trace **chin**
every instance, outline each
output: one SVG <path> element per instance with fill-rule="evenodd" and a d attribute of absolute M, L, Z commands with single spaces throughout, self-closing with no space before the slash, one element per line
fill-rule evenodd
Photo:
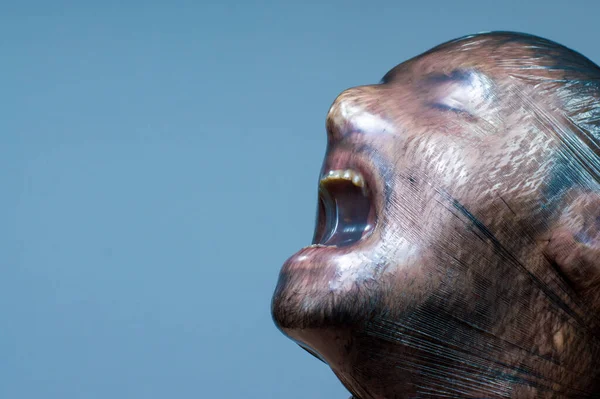
<path fill-rule="evenodd" d="M 293 330 L 310 329 L 335 329 L 346 328 L 363 323 L 376 314 L 381 313 L 383 305 L 382 284 L 373 279 L 368 279 L 361 277 L 351 279 L 340 279 L 340 272 L 332 265 L 302 269 L 293 261 L 297 256 L 301 259 L 313 248 L 309 248 L 301 251 L 285 263 L 280 274 L 278 283 L 272 301 L 272 315 L 277 326 L 285 333 L 289 335 Z"/>

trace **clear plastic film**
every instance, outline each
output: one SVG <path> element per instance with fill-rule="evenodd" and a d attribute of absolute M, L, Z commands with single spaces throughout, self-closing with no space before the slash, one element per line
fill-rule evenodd
<path fill-rule="evenodd" d="M 348 89 L 336 99 L 327 116 L 328 147 L 319 179 L 319 207 L 313 244 L 300 250 L 284 263 L 272 303 L 274 321 L 285 334 L 328 364 L 355 398 L 600 398 L 600 68 L 582 55 L 553 42 L 533 36 L 500 32 L 470 36 L 443 44 L 390 70 L 379 84 Z"/>

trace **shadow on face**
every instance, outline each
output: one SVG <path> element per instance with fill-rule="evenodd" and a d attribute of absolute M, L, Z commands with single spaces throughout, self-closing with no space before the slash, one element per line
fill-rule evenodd
<path fill-rule="evenodd" d="M 448 397 L 475 398 L 593 397 L 600 393 L 600 69 L 580 54 L 538 37 L 512 33 L 489 33 L 458 39 L 435 48 L 392 69 L 379 84 L 348 89 L 336 99 L 327 116 L 328 145 L 319 181 L 319 208 L 313 244 L 293 255 L 283 266 L 271 306 L 275 322 L 284 333 L 327 363 L 350 391 L 358 398 Z"/>

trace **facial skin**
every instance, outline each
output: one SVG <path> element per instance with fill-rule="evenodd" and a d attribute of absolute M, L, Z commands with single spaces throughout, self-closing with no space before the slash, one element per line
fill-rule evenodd
<path fill-rule="evenodd" d="M 600 150 L 600 69 L 586 58 L 557 44 L 532 36 L 510 33 L 488 33 L 451 41 L 392 69 L 379 84 L 348 89 L 335 100 L 327 116 L 328 145 L 320 179 L 320 208 L 314 244 L 299 251 L 284 263 L 271 306 L 275 322 L 286 335 L 326 362 L 356 398 L 589 398 L 600 396 Z"/>

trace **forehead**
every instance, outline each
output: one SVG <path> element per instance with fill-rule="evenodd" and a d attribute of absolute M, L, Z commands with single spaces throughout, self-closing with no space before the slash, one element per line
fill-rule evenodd
<path fill-rule="evenodd" d="M 478 35 L 459 39 L 441 45 L 395 67 L 384 76 L 381 82 L 384 86 L 391 88 L 397 87 L 401 92 L 431 100 L 446 109 L 448 104 L 459 104 L 455 108 L 476 111 L 479 106 L 493 101 L 496 111 L 508 105 L 514 114 L 514 108 L 518 103 L 524 113 L 526 109 L 550 106 L 562 108 L 566 105 L 559 100 L 558 91 L 567 81 L 581 78 L 582 73 L 589 68 L 581 68 L 587 59 L 579 54 L 553 42 L 538 37 L 512 33 L 495 33 Z M 521 101 L 526 97 L 528 106 Z"/>
<path fill-rule="evenodd" d="M 397 83 L 435 76 L 451 78 L 455 81 L 468 77 L 468 71 L 476 71 L 481 74 L 485 74 L 489 79 L 500 80 L 505 79 L 513 72 L 538 66 L 543 71 L 550 63 L 548 57 L 542 57 L 533 50 L 541 46 L 528 37 L 477 36 L 468 38 L 459 39 L 436 47 L 416 57 L 398 65 L 388 72 L 382 79 L 382 83 Z"/>

